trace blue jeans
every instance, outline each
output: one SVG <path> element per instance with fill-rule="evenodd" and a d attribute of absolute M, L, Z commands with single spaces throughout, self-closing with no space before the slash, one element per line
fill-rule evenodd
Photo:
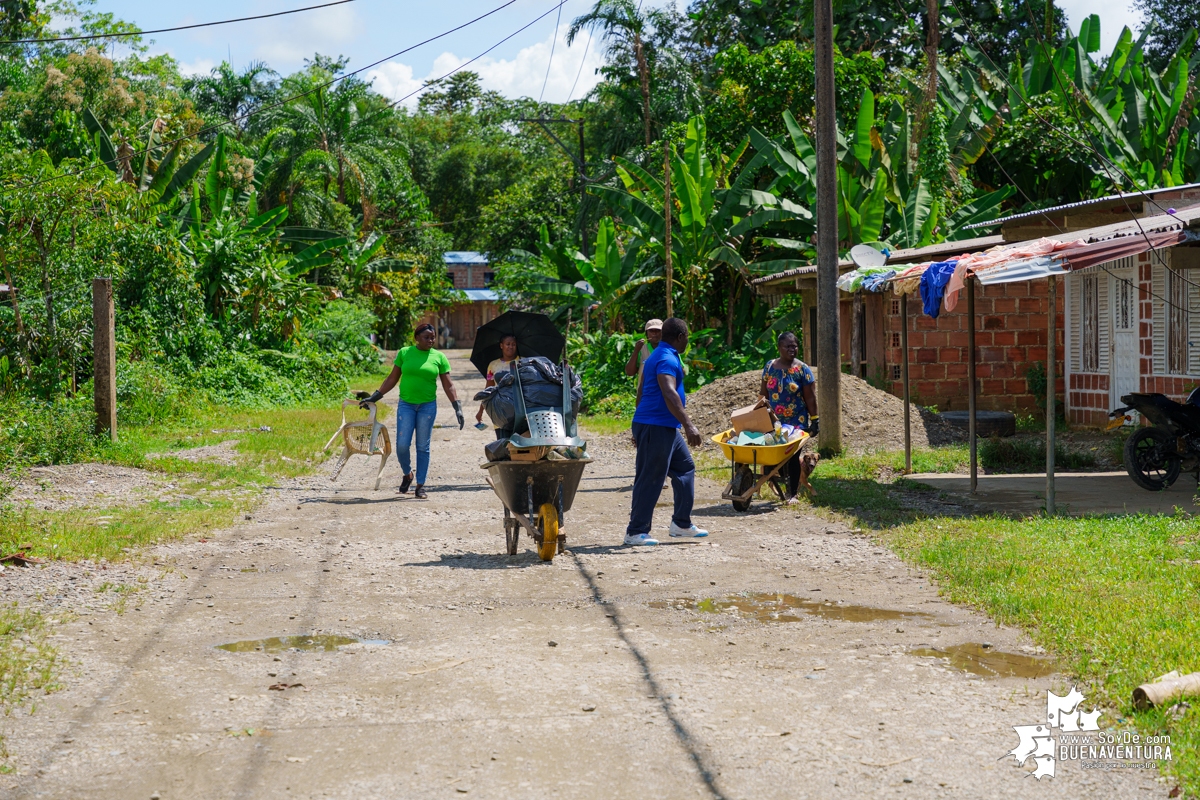
<path fill-rule="evenodd" d="M 646 534 L 651 531 L 654 511 L 662 490 L 664 479 L 670 476 L 674 495 L 674 510 L 672 521 L 681 528 L 690 528 L 692 524 L 690 517 L 694 502 L 695 464 L 686 442 L 676 428 L 634 422 L 631 428 L 637 445 L 631 513 L 626 535 Z"/>
<path fill-rule="evenodd" d="M 404 474 L 408 475 L 412 470 L 410 449 L 415 431 L 417 457 L 416 484 L 422 485 L 426 482 L 430 460 L 430 445 L 433 427 L 437 412 L 437 401 L 418 404 L 412 404 L 400 399 L 397 409 L 397 457 Z"/>

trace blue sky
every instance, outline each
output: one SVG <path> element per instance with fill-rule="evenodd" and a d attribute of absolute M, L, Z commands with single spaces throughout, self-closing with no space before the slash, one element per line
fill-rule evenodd
<path fill-rule="evenodd" d="M 505 0 L 456 0 L 452 2 L 415 2 L 411 0 L 356 0 L 341 6 L 268 20 L 155 36 L 152 52 L 170 52 L 187 71 L 205 72 L 228 57 L 236 67 L 261 59 L 283 74 L 295 69 L 314 53 L 349 56 L 352 70 L 382 58 L 499 6 Z M 575 83 L 574 98 L 586 93 L 598 79 L 594 70 L 602 63 L 599 43 L 590 46 L 585 32 L 568 48 L 563 37 L 571 19 L 585 12 L 594 0 L 568 0 L 564 7 L 556 41 L 554 12 L 469 67 L 481 74 L 484 86 L 510 96 L 539 96 L 550 64 L 545 100 L 565 102 Z M 512 5 L 469 28 L 407 54 L 369 72 L 378 90 L 395 99 L 417 89 L 425 78 L 439 76 L 470 59 L 555 5 L 557 0 L 518 0 Z M 145 28 L 157 28 L 267 13 L 315 4 L 321 0 L 211 0 L 199 5 L 146 0 L 99 0 L 93 7 Z M 1101 15 L 1103 51 L 1111 49 L 1122 26 L 1136 27 L 1139 17 L 1129 10 L 1127 0 L 1058 0 L 1074 30 L 1088 13 Z"/>

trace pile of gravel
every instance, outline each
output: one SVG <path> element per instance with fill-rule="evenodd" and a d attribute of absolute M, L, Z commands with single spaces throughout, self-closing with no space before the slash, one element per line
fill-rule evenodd
<path fill-rule="evenodd" d="M 904 445 L 903 400 L 876 388 L 859 378 L 844 373 L 841 377 L 843 447 L 852 452 L 865 452 L 879 450 L 902 450 Z M 706 447 L 715 447 L 709 437 L 730 427 L 730 411 L 753 403 L 757 400 L 762 372 L 755 370 L 723 378 L 703 387 L 688 397 L 687 408 L 689 415 L 704 437 Z M 912 444 L 915 449 L 946 445 L 965 438 L 933 412 L 912 405 Z"/>

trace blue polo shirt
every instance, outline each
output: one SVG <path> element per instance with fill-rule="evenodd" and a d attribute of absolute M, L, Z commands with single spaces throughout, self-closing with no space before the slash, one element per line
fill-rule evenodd
<path fill-rule="evenodd" d="M 686 405 L 686 397 L 684 389 L 684 372 L 678 352 L 672 347 L 664 342 L 660 342 L 647 359 L 643 367 L 642 396 L 633 417 L 633 422 L 644 424 L 676 428 L 680 428 L 681 424 L 670 411 L 666 404 L 657 377 L 661 374 L 671 375 L 675 377 L 677 393 L 682 404 Z"/>

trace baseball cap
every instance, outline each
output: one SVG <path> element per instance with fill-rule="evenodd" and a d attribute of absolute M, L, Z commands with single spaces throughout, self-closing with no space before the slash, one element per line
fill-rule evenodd
<path fill-rule="evenodd" d="M 659 319 L 655 318 L 647 321 L 643 329 L 647 331 L 654 329 L 661 330 L 663 326 L 663 321 Z"/>

